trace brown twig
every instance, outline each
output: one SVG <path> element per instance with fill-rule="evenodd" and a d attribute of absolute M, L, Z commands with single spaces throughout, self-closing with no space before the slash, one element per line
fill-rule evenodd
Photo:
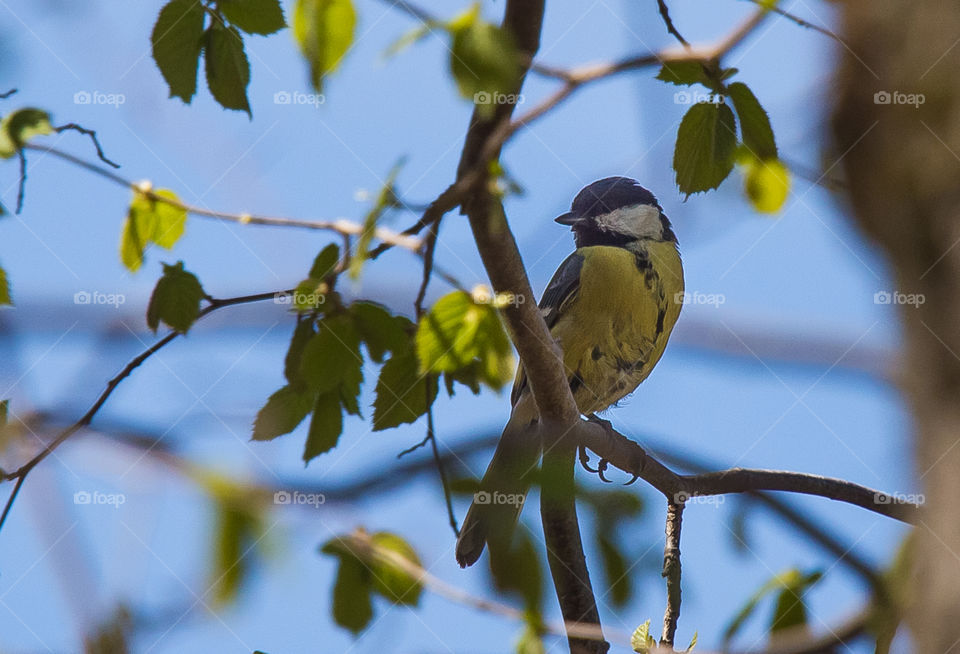
<path fill-rule="evenodd" d="M 657 0 L 658 10 L 663 20 L 668 32 L 672 35 L 684 46 L 690 46 L 689 42 L 679 33 L 672 20 L 667 6 L 665 0 Z"/>
<path fill-rule="evenodd" d="M 659 645 L 673 648 L 676 631 L 680 613 L 681 601 L 681 573 L 680 540 L 684 505 L 682 501 L 678 502 L 668 502 L 665 530 L 666 538 L 664 552 L 664 561 L 662 575 L 666 580 L 667 596 L 667 604 L 664 617 L 662 634 Z"/>

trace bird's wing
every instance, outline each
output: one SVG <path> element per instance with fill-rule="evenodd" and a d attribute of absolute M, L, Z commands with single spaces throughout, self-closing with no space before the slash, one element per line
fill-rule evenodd
<path fill-rule="evenodd" d="M 552 329 L 563 312 L 576 297 L 579 290 L 580 276 L 584 258 L 575 252 L 562 262 L 549 283 L 538 305 L 548 328 Z M 517 374 L 510 401 L 515 405 L 526 385 L 526 377 L 521 363 L 518 369 Z"/>

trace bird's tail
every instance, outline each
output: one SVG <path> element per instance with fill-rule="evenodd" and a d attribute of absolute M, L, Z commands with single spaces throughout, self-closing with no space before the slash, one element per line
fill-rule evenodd
<path fill-rule="evenodd" d="M 461 567 L 471 566 L 479 559 L 486 544 L 508 545 L 536 469 L 540 451 L 540 437 L 533 425 L 536 415 L 532 397 L 526 393 L 515 406 L 510 419 L 504 429 L 492 460 L 487 469 L 472 503 L 463 522 L 456 547 L 456 559 Z"/>

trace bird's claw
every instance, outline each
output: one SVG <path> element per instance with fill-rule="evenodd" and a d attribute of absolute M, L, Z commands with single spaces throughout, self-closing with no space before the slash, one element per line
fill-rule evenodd
<path fill-rule="evenodd" d="M 584 469 L 591 473 L 598 473 L 598 469 L 591 468 L 589 465 L 589 455 L 587 454 L 586 447 L 580 444 L 579 449 L 579 459 L 580 463 Z"/>
<path fill-rule="evenodd" d="M 624 484 L 624 486 L 629 486 L 636 482 L 640 477 L 638 475 L 634 474 L 631 479 Z"/>
<path fill-rule="evenodd" d="M 612 481 L 606 478 L 604 474 L 609 464 L 607 460 L 601 458 L 598 464 L 597 474 L 602 481 L 608 483 L 612 483 Z"/>

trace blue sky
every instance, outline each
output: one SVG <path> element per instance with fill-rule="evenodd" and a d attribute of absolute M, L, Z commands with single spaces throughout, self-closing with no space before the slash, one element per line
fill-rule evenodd
<path fill-rule="evenodd" d="M 864 350 L 892 357 L 898 343 L 894 309 L 874 302 L 874 293 L 892 288 L 884 261 L 856 232 L 828 192 L 799 178 L 780 218 L 760 217 L 744 201 L 737 172 L 717 191 L 683 201 L 669 168 L 677 125 L 685 109 L 650 69 L 595 84 L 517 137 L 506 150 L 505 164 L 527 190 L 506 207 L 537 292 L 573 246 L 568 232 L 552 222 L 584 184 L 612 173 L 633 176 L 658 195 L 679 236 L 688 290 L 723 295 L 723 305 L 686 306 L 673 343 L 654 374 L 628 402 L 607 415 L 623 433 L 730 465 L 793 469 L 837 476 L 893 491 L 912 492 L 908 420 L 897 392 L 885 381 L 850 368 L 847 357 L 798 366 L 749 347 L 762 336 L 799 349 L 822 339 L 853 355 Z M 357 42 L 318 107 L 274 104 L 275 92 L 309 92 L 306 71 L 288 31 L 269 37 L 248 37 L 253 118 L 218 107 L 202 84 L 191 107 L 171 99 L 149 53 L 149 34 L 159 5 L 0 0 L 0 87 L 21 89 L 2 109 L 32 104 L 94 129 L 124 175 L 174 189 L 186 202 L 221 210 L 307 218 L 360 218 L 395 160 L 408 157 L 398 184 L 411 201 L 427 202 L 451 182 L 470 110 L 447 77 L 445 42 L 435 36 L 386 61 L 382 52 L 413 24 L 386 3 L 360 0 Z M 1 316 L 14 329 L 0 346 L 0 382 L 10 388 L 14 411 L 47 410 L 78 417 L 122 363 L 151 341 L 141 314 L 164 261 L 184 260 L 212 295 L 223 297 L 288 287 L 303 277 L 328 234 L 225 224 L 193 216 L 174 253 L 151 251 L 138 275 L 125 273 L 116 251 L 129 192 L 58 161 L 32 153 L 25 211 L 0 220 L 0 261 L 10 275 L 17 307 Z M 84 627 L 108 614 L 118 598 L 141 598 L 149 607 L 188 606 L 205 590 L 210 505 L 196 488 L 131 452 L 93 436 L 69 445 L 32 475 L 0 541 L 0 647 L 9 652 L 74 651 Z M 317 651 L 388 652 L 503 652 L 520 627 L 428 596 L 416 612 L 377 606 L 382 619 L 355 641 L 328 618 L 333 564 L 315 554 L 315 545 L 357 525 L 396 531 L 411 541 L 438 577 L 479 594 L 489 593 L 483 572 L 457 570 L 437 481 L 429 478 L 356 505 L 277 513 L 272 554 L 238 604 L 215 617 L 200 610 L 169 630 L 152 630 L 135 643 L 138 652 Z M 272 483 L 274 474 L 330 483 L 376 468 L 388 476 L 396 453 L 422 437 L 422 424 L 375 434 L 360 420 L 349 421 L 339 449 L 302 468 L 303 429 L 268 444 L 246 444 L 251 419 L 268 394 L 282 384 L 281 359 L 293 321 L 276 305 L 221 311 L 139 370 L 111 399 L 101 417 L 162 433 L 205 464 Z M 684 525 L 684 603 L 679 642 L 698 630 L 704 646 L 715 645 L 734 610 L 768 577 L 791 566 L 828 569 L 826 580 L 811 594 L 811 624 L 820 631 L 857 609 L 865 590 L 849 573 L 772 520 L 754 519 L 747 552 L 730 547 L 733 503 L 690 507 Z M 811 168 L 835 162 L 823 140 L 836 44 L 822 35 L 773 17 L 729 59 L 770 113 L 783 157 Z M 653 3 L 609 2 L 550 4 L 543 37 L 542 60 L 562 67 L 636 53 L 670 44 Z M 878 564 L 888 559 L 904 530 L 872 514 L 814 499 L 796 500 Z M 497 433 L 510 410 L 505 396 L 488 392 L 439 402 L 437 428 L 446 446 L 477 433 Z M 350 291 L 409 313 L 421 270 L 411 255 L 395 251 L 370 265 Z M 678 28 L 694 43 L 718 38 L 754 9 L 748 2 L 684 0 L 671 4 Z M 469 286 L 485 279 L 465 221 L 452 213 L 443 224 L 437 260 Z M 622 612 L 601 607 L 607 625 L 625 630 L 662 615 L 664 590 L 656 575 L 647 575 L 635 600 Z M 662 549 L 662 506 L 647 489 L 636 489 L 651 501 L 643 525 L 622 535 L 655 565 Z M 101 511 L 72 504 L 72 493 L 86 488 L 126 494 L 125 506 Z M 783 7 L 821 25 L 833 25 L 828 4 L 794 0 Z M 73 305 L 74 292 L 123 293 L 122 308 Z M 8 162 L 0 176 L 0 200 L 15 205 L 17 166 Z M 121 106 L 74 104 L 82 91 L 124 95 Z M 82 136 L 68 135 L 44 141 L 86 157 L 93 153 Z M 522 111 L 551 91 L 555 82 L 530 78 Z M 746 343 L 737 356 L 709 352 L 720 341 Z M 445 17 L 464 9 L 458 3 L 435 3 L 430 9 Z M 755 621 L 742 644 L 753 645 L 763 625 Z M 503 3 L 485 3 L 487 16 L 495 18 Z M 480 455 L 469 462 L 478 473 L 487 461 Z M 407 214 L 393 217 L 398 228 L 414 218 Z M 108 342 L 96 331 L 112 326 Z M 431 298 L 446 290 L 437 280 Z"/>

